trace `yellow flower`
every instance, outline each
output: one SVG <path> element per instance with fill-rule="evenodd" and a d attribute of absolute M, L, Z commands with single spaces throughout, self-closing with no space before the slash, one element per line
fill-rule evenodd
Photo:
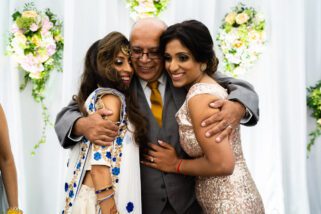
<path fill-rule="evenodd" d="M 236 48 L 240 48 L 243 44 L 243 42 L 239 40 L 236 40 L 233 44 L 234 47 Z"/>
<path fill-rule="evenodd" d="M 228 14 L 225 18 L 225 22 L 227 22 L 227 23 L 232 25 L 233 23 L 234 25 L 236 15 L 238 15 L 234 12 L 232 12 Z"/>
<path fill-rule="evenodd" d="M 249 16 L 245 13 L 241 13 L 239 14 L 235 17 L 236 23 L 240 25 L 247 22 L 249 20 Z"/>
<path fill-rule="evenodd" d="M 254 30 L 250 30 L 252 31 L 249 31 L 248 36 L 250 41 L 256 41 L 260 39 L 260 34 Z"/>
<path fill-rule="evenodd" d="M 38 48 L 40 46 L 41 40 L 37 35 L 33 35 L 31 39 L 32 43 L 36 45 Z"/>
<path fill-rule="evenodd" d="M 63 40 L 63 39 L 61 35 L 59 34 L 60 35 L 57 35 L 53 38 L 58 42 Z"/>
<path fill-rule="evenodd" d="M 37 12 L 33 11 L 23 11 L 22 13 L 22 17 L 29 18 L 36 18 L 38 16 Z"/>

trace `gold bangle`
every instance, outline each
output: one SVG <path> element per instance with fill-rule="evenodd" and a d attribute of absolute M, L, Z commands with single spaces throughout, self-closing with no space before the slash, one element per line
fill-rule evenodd
<path fill-rule="evenodd" d="M 12 207 L 7 209 L 7 214 L 23 214 L 23 211 L 21 210 L 17 207 Z"/>

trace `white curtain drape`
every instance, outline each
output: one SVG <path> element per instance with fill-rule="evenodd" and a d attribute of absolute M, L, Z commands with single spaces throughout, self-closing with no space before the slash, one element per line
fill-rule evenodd
<path fill-rule="evenodd" d="M 314 123 L 306 109 L 306 88 L 321 78 L 321 44 L 321 5 L 320 1 L 306 0 L 260 0 L 252 1 L 248 0 L 243 2 L 256 8 L 265 14 L 267 25 L 267 42 L 265 51 L 257 64 L 246 75 L 239 77 L 253 83 L 260 98 L 260 122 L 254 127 L 242 127 L 242 137 L 244 153 L 251 172 L 262 196 L 267 213 L 321 213 L 321 173 L 319 169 L 321 164 L 321 138 L 312 149 L 309 160 L 307 159 L 306 146 L 309 131 L 314 128 Z M 42 123 L 40 106 L 32 100 L 30 87 L 19 93 L 19 76 L 14 63 L 10 58 L 0 54 L 0 102 L 4 107 L 9 124 L 11 143 L 17 165 L 19 177 L 20 203 L 26 213 L 58 213 L 62 198 L 64 171 L 67 153 L 60 146 L 52 126 L 47 133 L 47 143 L 41 146 L 33 158 L 30 154 L 32 147 L 40 137 Z M 85 54 L 90 44 L 112 31 L 119 31 L 128 36 L 133 22 L 130 17 L 124 0 L 103 1 L 97 0 L 88 1 L 84 0 L 35 0 L 37 8 L 49 8 L 64 21 L 65 48 L 64 53 L 64 73 L 53 72 L 47 88 L 47 103 L 53 122 L 58 111 L 65 106 L 77 91 Z M 168 25 L 188 19 L 198 19 L 208 26 L 214 39 L 224 15 L 239 1 L 222 1 L 203 0 L 197 1 L 171 0 L 167 9 L 160 16 Z M 18 0 L 3 0 L 0 9 L 0 50 L 2 54 L 5 49 L 5 35 L 10 30 L 12 12 L 17 8 L 21 8 L 26 1 Z"/>

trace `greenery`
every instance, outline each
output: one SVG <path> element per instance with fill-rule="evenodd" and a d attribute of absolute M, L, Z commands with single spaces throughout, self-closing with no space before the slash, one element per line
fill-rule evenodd
<path fill-rule="evenodd" d="M 315 119 L 316 123 L 316 128 L 312 131 L 309 133 L 310 139 L 308 144 L 307 145 L 307 149 L 309 153 L 311 151 L 311 147 L 315 144 L 316 139 L 321 135 L 321 79 L 316 85 L 311 87 L 307 88 L 308 93 L 307 98 L 307 104 L 308 108 L 312 111 L 311 116 Z"/>
<path fill-rule="evenodd" d="M 41 137 L 37 144 L 35 144 L 31 154 L 34 155 L 37 148 L 42 144 L 46 142 L 46 130 L 48 126 L 52 126 L 48 109 L 44 102 L 46 85 L 50 77 L 51 71 L 56 70 L 62 73 L 62 62 L 64 42 L 62 35 L 62 23 L 50 9 L 45 9 L 45 11 L 38 11 L 32 2 L 30 3 L 26 3 L 22 11 L 17 10 L 12 14 L 13 24 L 9 35 L 7 51 L 6 53 L 11 56 L 17 63 L 17 69 L 23 76 L 23 81 L 20 86 L 20 90 L 24 90 L 29 83 L 32 85 L 32 96 L 36 102 L 40 103 L 42 110 L 42 116 L 44 124 Z"/>

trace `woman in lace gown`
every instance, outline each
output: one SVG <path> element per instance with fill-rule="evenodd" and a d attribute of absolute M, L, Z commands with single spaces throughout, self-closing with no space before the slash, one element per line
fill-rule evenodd
<path fill-rule="evenodd" d="M 144 162 L 146 165 L 166 172 L 177 173 L 196 176 L 196 197 L 204 212 L 208 214 L 220 213 L 253 213 L 257 214 L 264 213 L 264 209 L 261 197 L 250 174 L 244 159 L 241 146 L 240 135 L 240 128 L 228 126 L 234 130 L 230 136 L 220 143 L 215 142 L 216 136 L 205 138 L 205 130 L 201 126 L 201 121 L 218 110 L 207 108 L 209 102 L 216 99 L 224 99 L 228 96 L 226 90 L 217 83 L 212 77 L 217 68 L 218 61 L 213 50 L 213 41 L 207 27 L 203 24 L 195 20 L 190 20 L 170 26 L 161 37 L 160 42 L 160 51 L 164 54 L 165 66 L 172 80 L 175 87 L 184 87 L 189 90 L 186 99 L 184 103 L 177 113 L 176 118 L 179 126 L 180 142 L 183 149 L 192 159 L 181 159 L 177 156 L 174 148 L 165 142 L 159 141 L 159 145 L 150 145 L 150 150 L 146 158 L 148 160 L 153 160 L 153 162 Z"/>

